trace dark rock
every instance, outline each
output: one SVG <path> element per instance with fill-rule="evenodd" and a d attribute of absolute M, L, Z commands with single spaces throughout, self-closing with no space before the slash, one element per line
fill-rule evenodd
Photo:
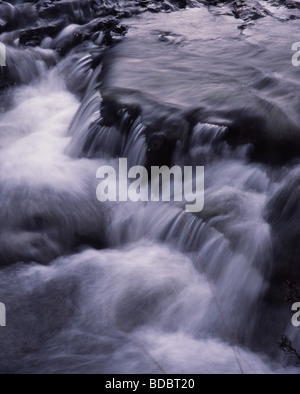
<path fill-rule="evenodd" d="M 46 26 L 29 29 L 21 31 L 19 39 L 20 39 L 20 45 L 27 46 L 36 46 L 40 45 L 44 38 L 47 37 L 54 37 L 62 29 L 62 25 L 58 23 L 56 24 L 50 24 Z"/>
<path fill-rule="evenodd" d="M 272 278 L 273 282 L 282 283 L 287 279 L 298 281 L 299 276 L 300 260 L 300 206 L 299 202 L 300 198 L 300 173 L 298 169 L 292 172 L 282 183 L 280 187 L 271 198 L 267 205 L 265 212 L 265 218 L 270 223 L 273 237 L 274 259 L 275 260 Z"/>
<path fill-rule="evenodd" d="M 300 129 L 282 113 L 274 108 L 271 113 L 269 107 L 264 113 L 262 105 L 260 110 L 237 109 L 226 113 L 219 113 L 210 114 L 203 111 L 198 111 L 198 117 L 202 123 L 208 123 L 227 127 L 228 131 L 224 136 L 224 140 L 234 149 L 240 146 L 249 145 L 249 160 L 256 161 L 276 166 L 285 164 L 300 156 Z"/>
<path fill-rule="evenodd" d="M 232 13 L 237 19 L 241 19 L 247 22 L 259 19 L 270 15 L 270 12 L 260 3 L 254 0 L 205 0 L 202 2 L 206 5 L 213 6 L 225 5 L 224 4 L 228 5 Z"/>
<path fill-rule="evenodd" d="M 115 101 L 111 100 L 104 100 L 101 105 L 100 111 L 102 119 L 102 124 L 107 127 L 114 127 L 121 128 L 121 132 L 127 135 L 129 131 L 132 124 L 141 113 L 141 110 L 138 105 L 132 105 L 124 106 Z"/>
<path fill-rule="evenodd" d="M 56 21 L 63 19 L 66 24 L 76 23 L 77 24 L 85 24 L 87 23 L 96 17 L 96 14 L 92 7 L 90 2 L 84 2 L 76 0 L 68 2 L 57 2 L 45 3 L 41 5 L 38 9 L 38 16 L 43 19 L 52 20 Z"/>

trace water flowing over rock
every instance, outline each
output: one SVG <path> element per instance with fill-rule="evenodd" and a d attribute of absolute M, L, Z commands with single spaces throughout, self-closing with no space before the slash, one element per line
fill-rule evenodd
<path fill-rule="evenodd" d="M 285 279 L 299 283 L 299 158 L 300 154 L 299 69 L 292 66 L 292 44 L 299 41 L 299 1 L 255 0 L 112 0 L 30 1 L 0 1 L 0 41 L 6 48 L 6 67 L 0 67 L 0 301 L 6 304 L 8 326 L 0 332 L 0 373 L 157 373 L 164 369 L 167 373 L 299 373 L 292 356 L 282 355 L 275 343 L 284 332 L 300 347 L 300 339 L 292 328 L 289 307 L 283 303 Z M 203 211 L 193 214 L 184 212 L 185 202 L 98 202 L 96 171 L 101 166 L 117 167 L 121 157 L 128 158 L 128 166 L 205 166 L 205 205 Z"/>

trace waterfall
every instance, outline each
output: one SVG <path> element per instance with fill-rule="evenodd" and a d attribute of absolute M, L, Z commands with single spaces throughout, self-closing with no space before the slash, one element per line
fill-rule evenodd
<path fill-rule="evenodd" d="M 163 1 L 86 1 L 38 2 L 33 4 L 18 0 L 0 4 L 0 40 L 6 48 L 6 66 L 0 69 L 0 373 L 121 373 L 298 374 L 294 357 L 281 353 L 276 343 L 284 332 L 293 340 L 293 346 L 300 349 L 300 338 L 292 324 L 291 307 L 284 302 L 284 280 L 298 281 L 299 187 L 299 70 L 292 65 L 291 45 L 298 40 L 298 11 L 275 2 L 249 2 L 249 6 L 231 2 L 207 7 L 207 2 Z M 205 166 L 205 209 L 195 213 L 185 212 L 186 201 L 100 202 L 97 198 L 97 170 L 102 166 L 117 167 L 120 158 L 127 158 L 129 167 L 142 166 L 148 170 L 155 166 Z"/>

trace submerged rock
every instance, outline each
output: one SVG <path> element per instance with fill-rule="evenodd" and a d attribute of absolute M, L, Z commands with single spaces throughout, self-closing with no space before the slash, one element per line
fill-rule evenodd
<path fill-rule="evenodd" d="M 96 249 L 100 249 L 106 246 L 105 233 L 106 221 L 104 212 L 99 205 L 96 196 L 90 195 L 93 190 L 86 190 L 89 195 L 84 198 L 65 192 L 57 192 L 48 188 L 29 189 L 22 184 L 0 193 L 1 208 L 0 215 L 0 229 L 1 233 L 0 246 L 0 266 L 10 265 L 19 262 L 47 264 L 60 256 L 78 252 L 85 247 L 92 247 Z"/>

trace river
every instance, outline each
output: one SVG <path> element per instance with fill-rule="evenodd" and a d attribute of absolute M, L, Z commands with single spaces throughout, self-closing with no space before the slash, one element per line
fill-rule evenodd
<path fill-rule="evenodd" d="M 35 3 L 0 3 L 0 41 L 6 45 L 7 67 L 0 68 L 0 301 L 6 305 L 7 326 L 0 328 L 0 373 L 229 373 L 298 374 L 294 360 L 280 352 L 276 343 L 283 333 L 290 336 L 299 349 L 300 338 L 292 324 L 290 308 L 284 301 L 284 280 L 296 281 L 299 276 L 299 194 L 300 110 L 299 68 L 292 66 L 292 45 L 299 40 L 299 10 L 270 2 L 254 2 L 262 17 L 233 14 L 231 2 L 214 7 L 194 0 L 185 10 L 166 1 L 166 9 L 139 9 L 135 2 L 66 1 L 52 7 L 41 0 Z M 205 209 L 197 214 L 184 213 L 183 204 L 148 202 L 99 202 L 96 195 L 98 167 L 106 165 L 117 167 L 119 157 L 126 157 L 131 165 L 205 166 Z"/>

